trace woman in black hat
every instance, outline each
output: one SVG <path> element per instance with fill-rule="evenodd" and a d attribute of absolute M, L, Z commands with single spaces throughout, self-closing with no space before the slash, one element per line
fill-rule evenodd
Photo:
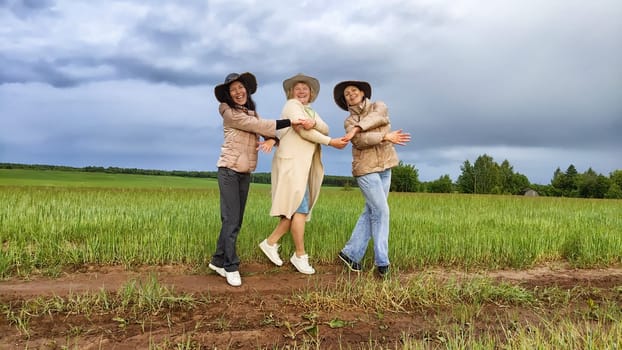
<path fill-rule="evenodd" d="M 335 101 L 340 108 L 350 112 L 344 123 L 346 134 L 345 138 L 352 142 L 352 172 L 365 199 L 365 207 L 356 224 L 347 243 L 338 255 L 352 271 L 361 271 L 361 261 L 367 249 L 369 241 L 373 239 L 374 253 L 374 262 L 380 275 L 386 275 L 389 270 L 388 242 L 389 234 L 389 214 L 388 197 L 391 181 L 391 169 L 399 164 L 394 144 L 403 145 L 410 141 L 410 134 L 401 132 L 402 130 L 391 131 L 387 106 L 381 101 L 371 102 L 371 87 L 369 83 L 362 81 L 345 81 L 336 85 L 333 92 Z"/>
<path fill-rule="evenodd" d="M 293 122 L 288 119 L 275 120 L 261 119 L 255 110 L 255 104 L 251 97 L 257 88 L 257 82 L 254 74 L 248 73 L 231 73 L 226 77 L 224 83 L 216 86 L 214 91 L 216 97 L 220 103 L 219 110 L 223 120 L 224 141 L 221 148 L 221 153 L 217 163 L 220 195 L 221 220 L 222 224 L 215 252 L 212 257 L 208 267 L 226 279 L 231 286 L 241 286 L 241 280 L 239 272 L 239 265 L 240 261 L 236 251 L 237 237 L 241 227 L 250 184 L 251 173 L 256 169 L 259 149 L 269 154 L 276 142 L 276 130 L 288 127 L 295 124 L 305 125 L 306 120 L 302 120 Z M 264 137 L 266 141 L 260 141 L 259 135 Z"/>

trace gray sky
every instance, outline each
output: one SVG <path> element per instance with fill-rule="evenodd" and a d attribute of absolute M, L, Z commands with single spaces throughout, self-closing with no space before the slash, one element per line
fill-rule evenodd
<path fill-rule="evenodd" d="M 0 162 L 51 164 L 75 166 L 110 166 L 173 170 L 215 170 L 223 133 L 213 89 L 230 72 L 252 71 L 258 79 L 259 89 L 253 97 L 262 118 L 277 119 L 285 100 L 281 81 L 299 72 L 317 77 L 322 87 L 314 107 L 331 128 L 331 136 L 342 136 L 345 113 L 333 103 L 332 88 L 341 80 L 367 80 L 373 87 L 372 97 L 388 104 L 393 128 L 411 132 L 414 141 L 397 149 L 401 160 L 418 168 L 421 181 L 432 181 L 447 173 L 455 182 L 463 162 L 487 153 L 500 164 L 504 159 L 533 183 L 548 184 L 557 166 L 564 170 L 572 163 L 582 173 L 590 167 L 604 175 L 622 167 L 622 2 L 618 0 L 543 0 L 283 1 L 230 1 L 0 0 Z M 351 148 L 339 151 L 325 146 L 323 158 L 327 175 L 350 175 Z M 261 155 L 258 171 L 269 171 L 271 155 Z"/>

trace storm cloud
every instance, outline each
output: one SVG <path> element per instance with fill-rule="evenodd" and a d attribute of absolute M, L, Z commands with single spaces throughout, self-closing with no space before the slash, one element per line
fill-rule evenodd
<path fill-rule="evenodd" d="M 301 71 L 318 78 L 323 85 L 314 107 L 329 124 L 332 136 L 342 136 L 344 113 L 332 102 L 332 87 L 341 80 L 368 80 L 373 86 L 373 98 L 385 101 L 389 107 L 393 128 L 411 132 L 414 141 L 398 150 L 402 161 L 415 165 L 422 180 L 434 180 L 447 173 L 456 180 L 462 163 L 485 153 L 500 162 L 506 159 L 533 182 L 548 183 L 556 168 L 574 164 L 581 173 L 589 167 L 606 175 L 622 165 L 622 2 L 609 0 L 595 2 L 518 0 L 486 1 L 347 1 L 343 2 L 231 1 L 18 1 L 0 0 L 0 162 L 133 167 L 155 169 L 214 170 L 222 139 L 222 124 L 212 90 L 230 72 L 252 71 L 259 79 L 259 89 L 254 98 L 263 117 L 278 118 L 284 99 L 282 80 Z M 350 152 L 326 149 L 324 159 L 328 175 L 350 175 Z M 271 155 L 262 155 L 258 171 L 269 171 Z"/>

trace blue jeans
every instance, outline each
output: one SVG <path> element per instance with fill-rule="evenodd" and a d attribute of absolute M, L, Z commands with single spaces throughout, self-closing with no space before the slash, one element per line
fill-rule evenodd
<path fill-rule="evenodd" d="M 356 224 L 349 240 L 341 251 L 352 260 L 359 263 L 363 258 L 367 248 L 370 239 L 373 239 L 375 266 L 387 266 L 390 264 L 388 253 L 389 224 L 390 220 L 388 198 L 391 181 L 391 168 L 380 172 L 367 174 L 356 178 L 359 187 L 365 199 L 365 207 Z"/>

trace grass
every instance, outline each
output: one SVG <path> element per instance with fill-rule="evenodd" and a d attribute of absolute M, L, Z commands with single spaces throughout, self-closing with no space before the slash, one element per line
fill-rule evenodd
<path fill-rule="evenodd" d="M 422 272 L 406 282 L 393 278 L 382 280 L 364 274 L 354 279 L 344 275 L 339 282 L 320 289 L 309 287 L 284 298 L 290 309 L 300 310 L 299 320 L 270 313 L 258 324 L 235 325 L 234 329 L 279 329 L 285 339 L 295 342 L 294 349 L 322 348 L 337 345 L 324 343 L 320 334 L 328 329 L 342 329 L 346 332 L 360 324 L 376 324 L 379 328 L 379 334 L 370 334 L 367 344 L 358 344 L 358 349 L 532 349 L 618 349 L 622 343 L 622 310 L 619 306 L 621 286 L 608 289 L 581 287 L 565 290 L 554 287 L 544 289 L 532 289 L 501 283 L 477 276 L 452 281 Z M 78 339 L 99 333 L 97 319 L 114 321 L 120 330 L 141 325 L 141 333 L 149 333 L 146 322 L 186 322 L 175 315 L 203 315 L 210 308 L 215 316 L 220 312 L 213 310 L 217 305 L 233 301 L 176 292 L 161 285 L 155 276 L 150 276 L 145 281 L 130 280 L 115 292 L 99 292 L 35 298 L 2 305 L 2 313 L 8 322 L 27 338 L 41 326 L 46 327 L 46 320 L 59 321 L 83 316 L 89 322 L 82 324 L 69 324 L 59 327 L 79 344 Z M 228 318 L 223 315 L 197 322 L 183 334 L 150 344 L 153 349 L 203 348 L 201 341 L 205 333 L 226 331 L 233 327 Z M 401 320 L 417 320 L 418 329 L 404 329 L 398 342 L 392 346 L 382 339 L 382 328 L 394 327 Z M 262 304 L 262 295 L 257 294 L 241 303 Z M 339 344 L 341 348 L 352 348 L 352 344 Z"/>
<path fill-rule="evenodd" d="M 159 176 L 105 173 L 49 170 L 9 169 L 0 169 L 0 186 L 4 185 L 13 186 L 42 186 L 65 187 L 78 187 L 123 188 L 129 188 L 133 189 L 140 188 L 146 189 L 151 188 L 178 188 L 183 189 L 212 187 L 218 187 L 213 179 L 196 178 L 169 176 Z"/>
<path fill-rule="evenodd" d="M 390 255 L 395 273 L 384 281 L 373 277 L 373 253 L 370 249 L 363 262 L 365 270 L 359 277 L 345 275 L 335 284 L 308 287 L 283 299 L 283 307 L 300 312 L 299 323 L 268 308 L 259 325 L 281 331 L 284 339 L 293 340 L 295 349 L 314 349 L 332 346 L 347 349 L 356 345 L 324 343 L 321 335 L 328 329 L 350 330 L 365 322 L 378 328 L 359 349 L 581 349 L 622 348 L 622 285 L 606 289 L 579 287 L 566 290 L 555 287 L 529 289 L 480 277 L 444 279 L 422 272 L 406 280 L 400 279 L 401 271 L 450 267 L 462 270 L 524 268 L 546 262 L 565 261 L 576 267 L 606 267 L 622 263 L 622 201 L 560 198 L 392 193 L 389 198 L 391 209 Z M 0 170 L 0 278 L 25 277 L 40 273 L 55 275 L 66 269 L 79 268 L 89 264 L 133 266 L 137 265 L 182 264 L 204 268 L 214 249 L 220 227 L 218 186 L 215 180 L 174 177 L 26 170 Z M 176 337 L 150 337 L 149 349 L 190 349 L 209 348 L 202 341 L 204 333 L 230 331 L 258 326 L 230 320 L 221 305 L 235 306 L 234 299 L 180 293 L 161 285 L 153 275 L 144 280 L 130 280 L 118 290 L 0 302 L 1 316 L 25 338 L 54 322 L 67 341 L 61 348 L 80 348 L 80 340 L 100 338 L 100 348 L 109 347 L 107 330 L 97 328 L 112 319 L 114 332 L 134 331 L 149 334 L 151 324 L 184 325 L 184 333 Z M 364 204 L 360 191 L 325 187 L 308 225 L 304 242 L 314 264 L 336 262 L 335 255 L 346 242 Z M 269 216 L 270 185 L 252 185 L 237 251 L 243 262 L 266 262 L 256 246 L 274 227 L 278 220 Z M 392 345 L 382 339 L 382 331 L 416 320 L 422 329 L 400 328 L 403 336 Z M 282 240 L 282 256 L 291 255 L 294 248 L 289 235 Z M 265 306 L 261 295 L 251 293 L 242 303 Z M 72 316 L 85 322 L 63 324 Z"/>
<path fill-rule="evenodd" d="M 36 271 L 53 274 L 64 268 L 89 264 L 133 265 L 178 264 L 205 265 L 213 252 L 220 227 L 219 196 L 216 180 L 132 175 L 51 172 L 26 170 L 3 170 L 0 174 L 0 277 L 23 276 Z M 422 194 L 418 193 L 391 193 L 389 199 L 391 210 L 390 256 L 393 264 L 403 269 L 437 266 L 447 266 L 469 269 L 523 268 L 546 262 L 564 260 L 577 267 L 602 267 L 621 264 L 622 257 L 622 201 L 539 197 Z M 305 231 L 305 245 L 313 263 L 330 263 L 347 240 L 364 204 L 360 191 L 345 191 L 340 188 L 325 187 Z M 269 216 L 270 185 L 252 184 L 242 228 L 238 241 L 238 252 L 243 262 L 265 261 L 256 244 L 270 234 L 278 220 Z M 288 234 L 282 241 L 281 255 L 286 257 L 293 253 L 292 237 Z M 373 253 L 371 247 L 363 263 L 365 269 L 373 269 Z M 20 177 L 32 185 L 18 185 Z M 56 187 L 50 183 L 64 183 Z"/>

